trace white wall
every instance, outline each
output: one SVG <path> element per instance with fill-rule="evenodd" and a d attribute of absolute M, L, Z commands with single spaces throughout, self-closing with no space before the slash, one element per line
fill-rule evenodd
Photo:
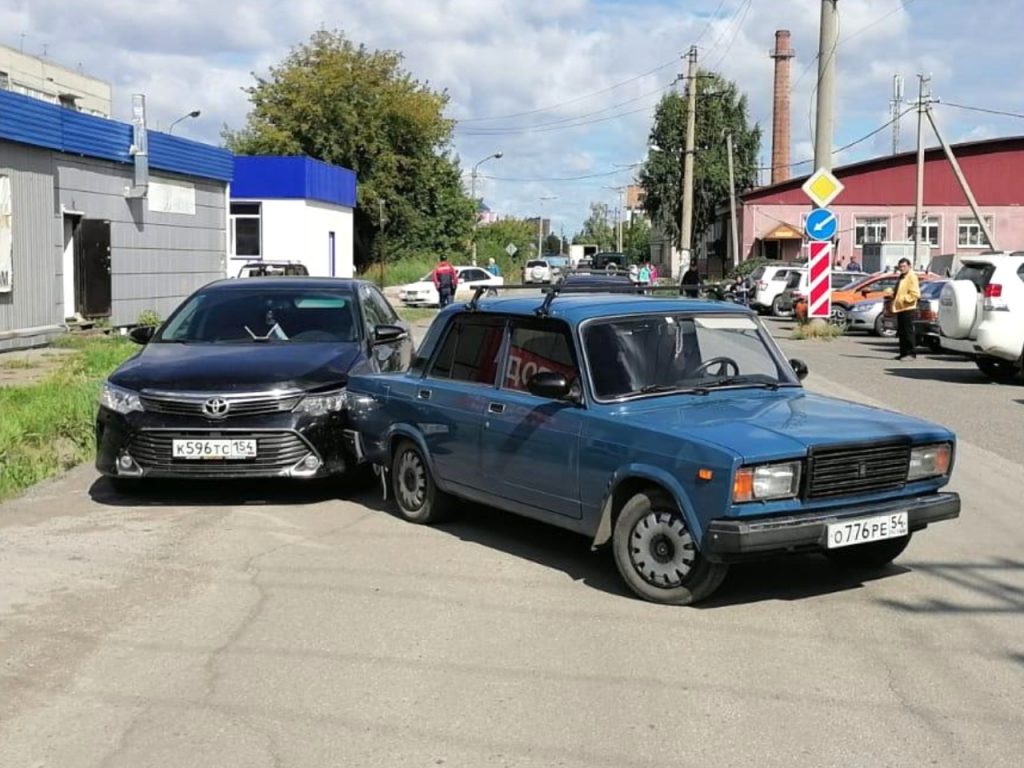
<path fill-rule="evenodd" d="M 352 277 L 354 273 L 353 248 L 353 214 L 350 208 L 303 200 L 262 200 L 262 255 L 265 260 L 297 261 L 304 263 L 312 276 L 331 276 L 329 252 L 329 232 L 335 232 L 335 277 Z"/>

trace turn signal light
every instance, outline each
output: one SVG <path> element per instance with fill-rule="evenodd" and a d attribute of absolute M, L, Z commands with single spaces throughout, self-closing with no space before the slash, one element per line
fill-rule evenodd
<path fill-rule="evenodd" d="M 754 498 L 754 472 L 753 468 L 740 468 L 736 473 L 734 481 L 733 496 L 733 501 L 737 503 L 752 501 Z"/>
<path fill-rule="evenodd" d="M 704 481 L 709 481 L 713 479 L 713 470 L 706 468 L 702 468 L 698 470 L 697 476 L 699 480 Z"/>

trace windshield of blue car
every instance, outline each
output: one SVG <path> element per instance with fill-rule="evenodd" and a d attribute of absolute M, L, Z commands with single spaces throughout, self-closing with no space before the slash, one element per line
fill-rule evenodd
<path fill-rule="evenodd" d="M 594 321 L 584 325 L 582 338 L 595 396 L 604 401 L 630 397 L 685 391 L 705 392 L 718 387 L 773 387 L 797 384 L 791 373 L 780 366 L 753 318 L 737 315 L 709 315 L 703 316 L 654 314 Z"/>
<path fill-rule="evenodd" d="M 208 291 L 194 295 L 177 310 L 154 338 L 156 343 L 221 343 L 244 344 L 275 343 L 331 343 L 356 341 L 358 334 L 353 297 L 350 293 L 315 290 L 245 290 Z"/>

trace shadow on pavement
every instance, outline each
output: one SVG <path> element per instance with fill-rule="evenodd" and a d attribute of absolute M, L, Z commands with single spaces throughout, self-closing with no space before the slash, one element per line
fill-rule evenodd
<path fill-rule="evenodd" d="M 974 368 L 940 368 L 932 367 L 924 368 L 920 367 L 920 361 L 916 364 L 912 361 L 903 364 L 908 367 L 894 367 L 886 369 L 886 374 L 914 380 L 931 380 L 957 384 L 988 385 L 992 384 L 991 380 L 986 377 Z"/>
<path fill-rule="evenodd" d="M 1018 615 L 1024 613 L 1024 562 L 1005 558 L 993 558 L 987 561 L 963 562 L 908 562 L 908 566 L 916 572 L 925 574 L 961 590 L 964 600 L 955 602 L 948 599 L 894 600 L 881 601 L 888 607 L 910 613 L 937 613 L 1013 614 Z"/>
<path fill-rule="evenodd" d="M 149 507 L 170 506 L 203 507 L 253 505 L 309 505 L 334 500 L 352 500 L 373 487 L 371 481 L 361 478 L 356 482 L 339 479 L 329 479 L 312 481 L 292 480 L 241 480 L 197 481 L 149 480 L 132 488 L 123 490 L 114 487 L 108 478 L 100 477 L 90 486 L 89 495 L 95 503 L 116 507 Z"/>

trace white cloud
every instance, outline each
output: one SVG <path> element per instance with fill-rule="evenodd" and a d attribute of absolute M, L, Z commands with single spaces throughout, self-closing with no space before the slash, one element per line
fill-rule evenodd
<path fill-rule="evenodd" d="M 45 44 L 50 57 L 112 81 L 117 116 L 127 118 L 131 92 L 146 92 L 152 119 L 164 125 L 192 109 L 202 109 L 202 118 L 181 123 L 176 132 L 216 143 L 222 124 L 242 126 L 247 108 L 244 87 L 318 28 L 337 28 L 368 47 L 400 49 L 413 75 L 451 93 L 450 116 L 467 118 L 549 110 L 505 119 L 463 123 L 455 142 L 465 167 L 500 148 L 506 157 L 481 169 L 486 177 L 543 178 L 599 173 L 642 158 L 656 95 L 643 96 L 669 84 L 683 64 L 675 59 L 700 35 L 700 60 L 734 80 L 748 97 L 751 116 L 764 127 L 763 158 L 770 157 L 772 62 L 768 55 L 777 28 L 789 28 L 793 36 L 792 159 L 809 157 L 820 0 L 726 0 L 718 18 L 708 22 L 718 0 L 671 3 L 655 0 L 354 0 L 338 3 L 327 0 L 255 0 L 226 9 L 208 0 L 170 0 L 145 6 L 131 0 L 96 0 L 87 4 L 47 0 L 10 0 L 0 11 L 0 40 L 17 48 L 23 31 L 26 51 L 39 52 Z M 893 72 L 903 73 L 912 96 L 916 71 L 932 72 L 935 92 L 950 100 L 1017 110 L 1015 70 L 1017 35 L 1024 13 L 1015 3 L 994 7 L 985 23 L 952 4 L 891 0 L 845 0 L 840 6 L 836 145 L 842 145 L 885 122 Z M 628 181 L 632 172 L 626 168 L 615 176 L 568 182 L 504 182 L 481 177 L 477 186 L 495 210 L 523 215 L 536 214 L 541 195 L 559 195 L 546 209 L 570 231 L 585 217 L 589 200 L 615 197 L 602 187 Z M 941 113 L 953 138 L 1020 132 L 1020 122 L 948 110 Z M 886 135 L 852 149 L 844 159 L 857 159 L 886 148 Z M 590 124 L 569 129 L 572 120 L 530 133 L 495 133 L 569 118 Z"/>

